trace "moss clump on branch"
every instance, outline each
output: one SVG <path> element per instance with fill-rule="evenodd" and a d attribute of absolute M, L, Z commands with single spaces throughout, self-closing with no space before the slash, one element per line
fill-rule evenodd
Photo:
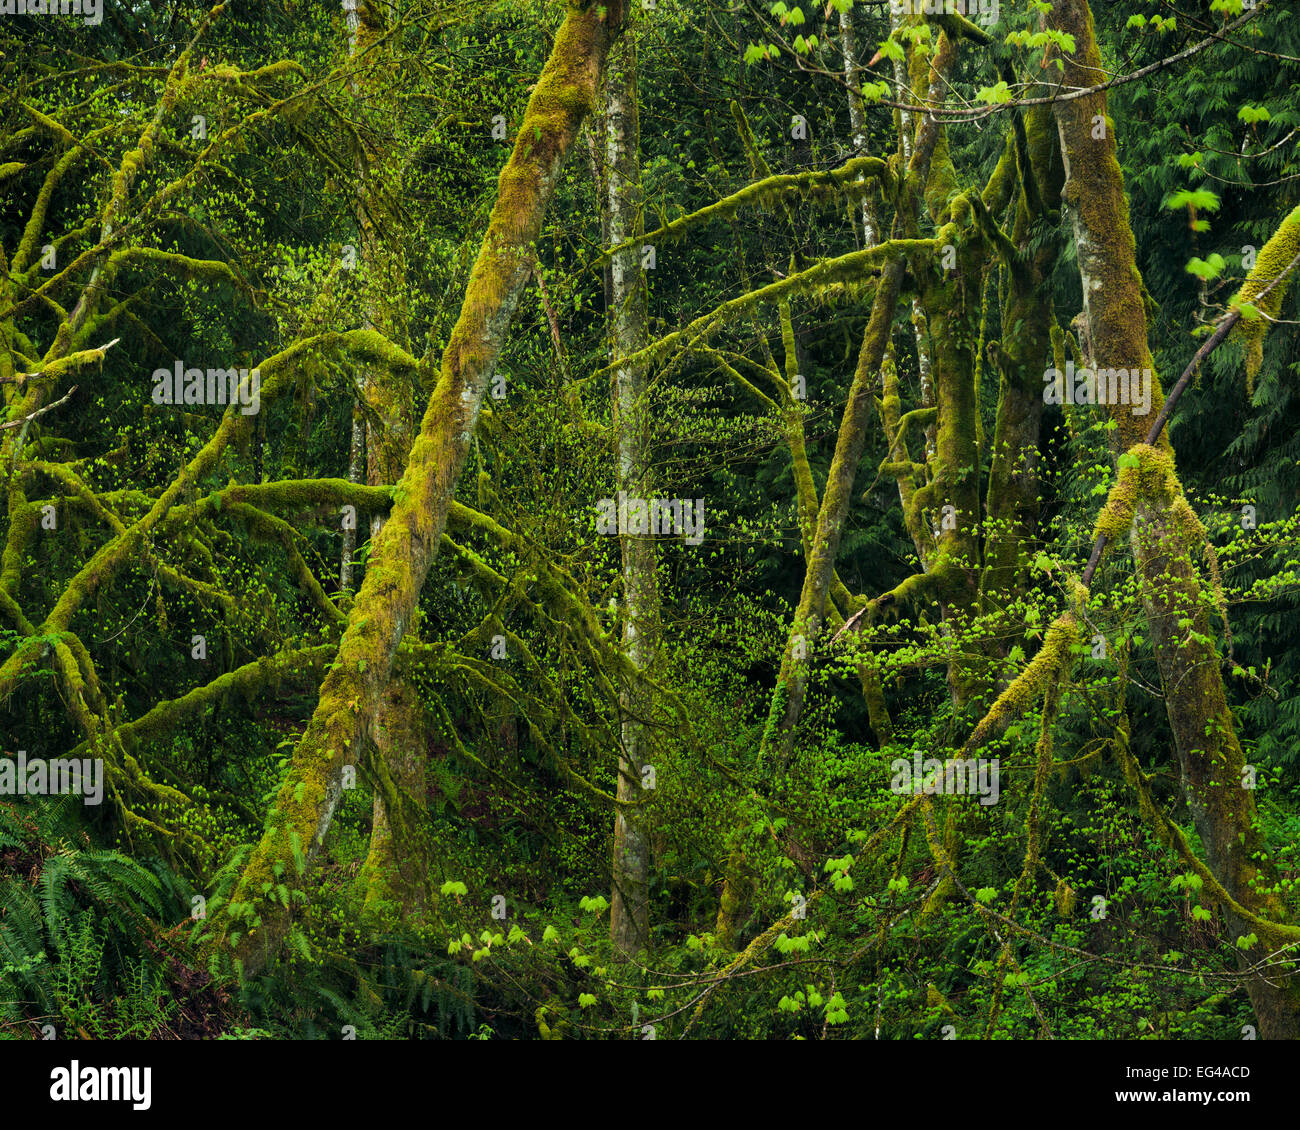
<path fill-rule="evenodd" d="M 1234 331 L 1244 347 L 1249 388 L 1253 391 L 1253 380 L 1262 362 L 1263 341 L 1270 327 L 1280 315 L 1282 305 L 1300 261 L 1300 206 L 1297 206 L 1282 222 L 1278 229 L 1258 254 L 1254 268 L 1231 301 L 1232 308 L 1254 307 L 1254 313 L 1244 314 Z"/>

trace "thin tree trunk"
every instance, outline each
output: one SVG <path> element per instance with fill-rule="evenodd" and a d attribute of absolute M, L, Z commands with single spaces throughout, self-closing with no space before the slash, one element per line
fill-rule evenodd
<path fill-rule="evenodd" d="M 865 120 L 865 107 L 858 91 L 860 86 L 858 77 L 859 61 L 852 15 L 853 11 L 852 7 L 839 11 L 840 42 L 844 74 L 847 88 L 850 125 L 852 133 L 853 156 L 864 156 L 867 152 L 868 139 Z M 878 224 L 872 197 L 864 195 L 860 205 L 860 211 L 863 228 L 863 248 L 869 247 L 878 242 Z"/>
<path fill-rule="evenodd" d="M 628 687 L 621 695 L 621 751 L 619 760 L 612 869 L 611 939 L 618 950 L 630 953 L 645 949 L 648 939 L 650 841 L 642 773 L 652 756 L 652 731 L 644 724 L 650 703 L 635 687 Z M 609 247 L 645 234 L 641 201 L 639 132 L 634 42 L 627 36 L 609 62 L 606 95 L 606 174 Z M 630 497 L 647 499 L 652 494 L 650 437 L 645 365 L 618 367 L 611 376 L 612 415 L 616 448 L 618 488 Z M 659 640 L 659 609 L 656 548 L 652 537 L 621 534 L 624 602 L 623 634 L 628 657 L 639 671 L 652 667 Z M 611 257 L 610 349 L 615 358 L 633 355 L 646 345 L 647 287 L 638 249 L 635 245 Z"/>

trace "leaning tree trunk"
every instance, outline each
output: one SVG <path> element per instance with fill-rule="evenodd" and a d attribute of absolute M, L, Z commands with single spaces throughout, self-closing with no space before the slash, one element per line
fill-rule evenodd
<path fill-rule="evenodd" d="M 1285 913 L 1280 901 L 1267 891 L 1274 885 L 1252 790 L 1244 787 L 1244 759 L 1229 709 L 1205 599 L 1193 562 L 1207 544 L 1204 532 L 1182 496 L 1168 439 L 1161 435 L 1154 450 L 1144 445 L 1151 417 L 1134 415 L 1126 406 L 1111 405 L 1118 451 L 1135 451 L 1146 473 L 1134 480 L 1150 486 L 1133 497 L 1131 545 L 1143 584 L 1142 594 L 1164 690 L 1187 803 L 1214 876 L 1235 902 L 1256 918 L 1278 923 Z M 1155 369 L 1147 343 L 1147 324 L 1134 240 L 1105 92 L 1054 103 L 1067 179 L 1062 196 L 1068 207 L 1078 251 L 1086 323 L 1097 368 Z M 1049 25 L 1075 37 L 1075 54 L 1063 56 L 1065 89 L 1087 88 L 1107 81 L 1111 73 L 1103 69 L 1087 0 L 1055 0 Z M 1258 974 L 1245 981 L 1265 1039 L 1300 1037 L 1300 996 L 1293 978 L 1275 972 L 1270 981 Z M 1250 933 L 1253 928 L 1225 906 L 1225 919 L 1235 935 Z M 1151 408 L 1157 412 L 1165 399 L 1153 374 Z"/>
<path fill-rule="evenodd" d="M 215 944 L 231 951 L 246 975 L 258 971 L 278 948 L 290 926 L 290 911 L 275 897 L 276 863 L 299 887 L 319 852 L 341 796 L 345 768 L 355 765 L 388 683 L 397 649 L 414 614 L 422 585 L 437 551 L 457 480 L 465 461 L 482 402 L 518 300 L 531 271 L 531 245 L 538 235 L 564 160 L 586 115 L 591 111 L 611 40 L 622 20 L 621 5 L 572 2 L 556 37 L 551 55 L 530 98 L 514 148 L 500 176 L 498 194 L 480 252 L 471 273 L 459 317 L 442 357 L 440 375 L 395 495 L 395 504 L 372 552 L 363 584 L 349 614 L 334 666 L 321 687 L 319 701 L 272 808 L 262 838 L 247 863 L 215 934 Z"/>

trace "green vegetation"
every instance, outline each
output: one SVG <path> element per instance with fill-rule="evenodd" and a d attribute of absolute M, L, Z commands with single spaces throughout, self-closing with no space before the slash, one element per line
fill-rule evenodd
<path fill-rule="evenodd" d="M 0 1037 L 18 1039 L 542 1038 L 1109 1039 L 1300 1038 L 1300 354 L 1300 33 L 1280 3 L 1006 2 L 996 22 L 843 0 L 824 8 L 571 0 L 359 0 L 355 3 L 105 4 L 105 18 L 0 16 Z"/>

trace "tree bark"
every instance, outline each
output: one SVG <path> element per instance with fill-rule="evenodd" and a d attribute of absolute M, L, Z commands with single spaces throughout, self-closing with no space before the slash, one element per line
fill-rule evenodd
<path fill-rule="evenodd" d="M 611 938 L 617 950 L 630 954 L 645 949 L 649 934 L 649 872 L 651 848 L 642 771 L 652 758 L 652 730 L 645 724 L 651 703 L 640 689 L 630 685 L 621 693 L 621 749 L 619 757 L 612 867 Z M 605 102 L 608 246 L 614 247 L 643 235 L 635 43 L 626 35 L 609 63 Z M 650 416 L 648 411 L 645 363 L 616 367 L 611 376 L 612 420 L 616 449 L 618 489 L 632 498 L 648 499 L 652 493 Z M 651 536 L 620 533 L 624 593 L 623 640 L 630 661 L 639 671 L 653 667 L 660 636 L 656 546 Z M 610 347 L 613 358 L 631 357 L 646 345 L 647 287 L 638 247 L 634 245 L 612 256 L 610 266 Z"/>

